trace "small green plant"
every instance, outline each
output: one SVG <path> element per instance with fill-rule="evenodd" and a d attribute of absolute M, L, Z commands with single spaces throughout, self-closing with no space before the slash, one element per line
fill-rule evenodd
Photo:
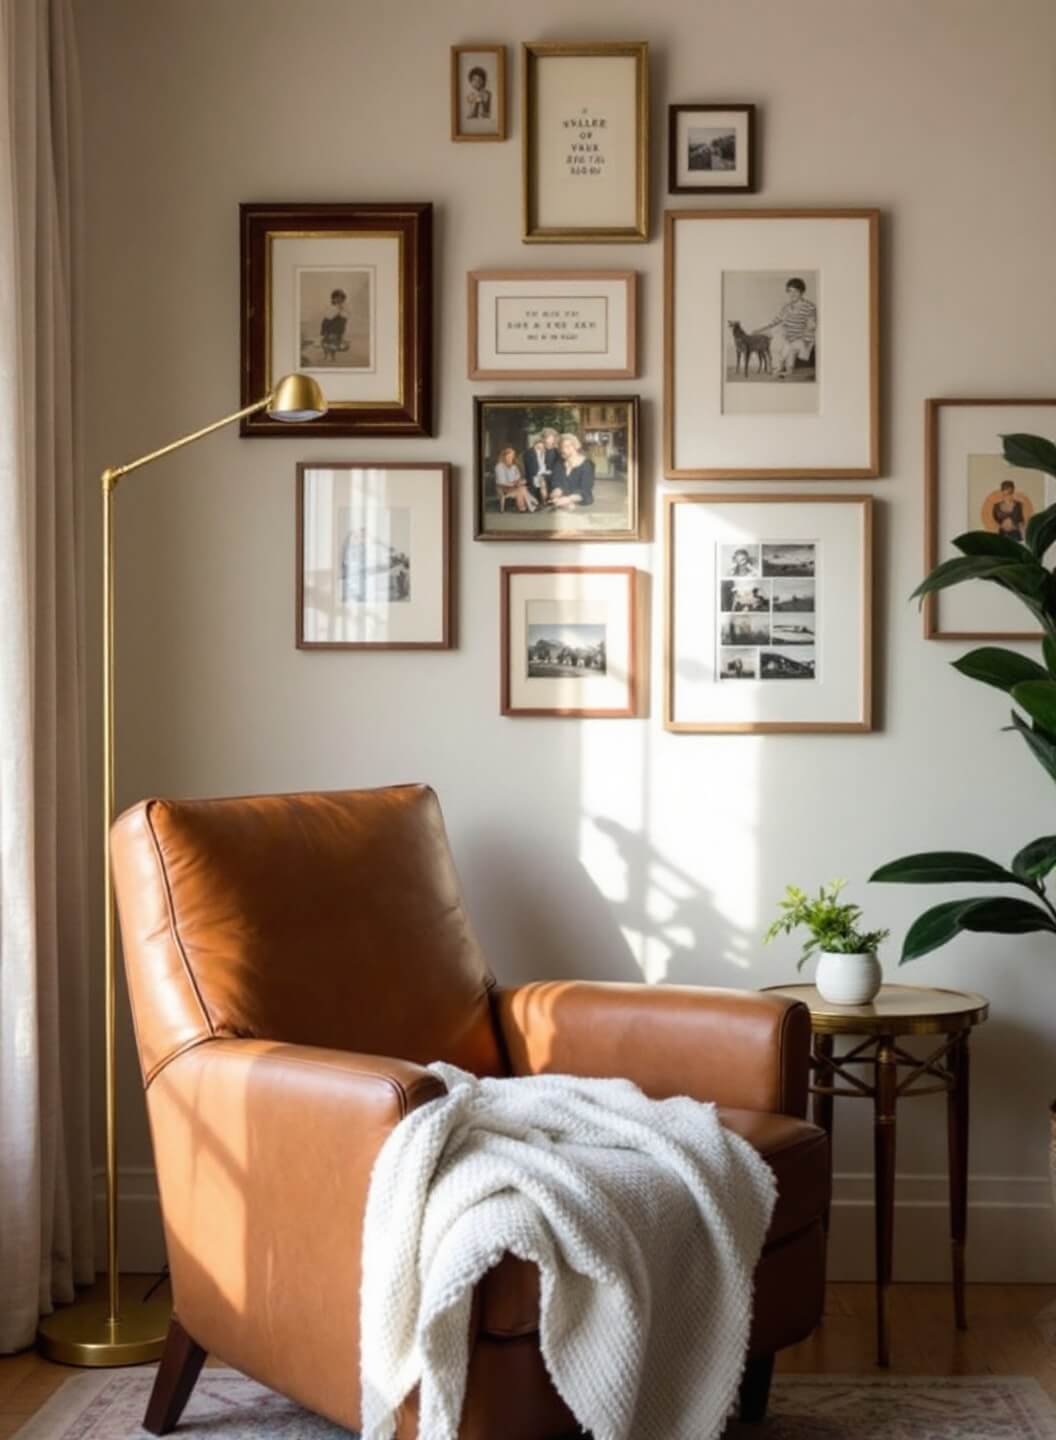
<path fill-rule="evenodd" d="M 865 954 L 873 952 L 889 935 L 889 930 L 865 931 L 858 928 L 862 913 L 860 906 L 840 902 L 839 897 L 846 883 L 842 880 L 835 880 L 821 886 L 816 897 L 809 896 L 798 887 L 789 884 L 779 905 L 782 912 L 765 933 L 764 940 L 767 944 L 781 934 L 791 934 L 802 927 L 809 932 L 797 969 L 801 967 L 814 953 L 824 951 L 845 954 Z"/>

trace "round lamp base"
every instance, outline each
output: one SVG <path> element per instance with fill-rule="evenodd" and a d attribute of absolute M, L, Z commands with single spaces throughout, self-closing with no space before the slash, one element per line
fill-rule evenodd
<path fill-rule="evenodd" d="M 150 1287 L 149 1276 L 122 1276 L 119 1283 L 119 1314 L 116 1322 L 110 1322 L 106 1286 L 96 1287 L 82 1299 L 61 1307 L 40 1322 L 37 1337 L 38 1352 L 53 1362 L 82 1367 L 122 1367 L 160 1360 L 171 1315 L 171 1301 L 166 1287 L 161 1294 L 144 1301 L 142 1297 Z"/>

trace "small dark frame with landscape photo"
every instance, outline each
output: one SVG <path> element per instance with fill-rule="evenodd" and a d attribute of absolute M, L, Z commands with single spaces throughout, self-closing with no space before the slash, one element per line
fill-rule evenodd
<path fill-rule="evenodd" d="M 757 154 L 755 133 L 756 109 L 755 104 L 677 104 L 668 106 L 668 192 L 672 194 L 753 193 L 757 190 L 756 166 Z M 688 158 L 688 168 L 698 179 L 687 180 L 685 170 L 680 165 L 683 123 L 681 116 L 701 116 L 701 148 L 706 147 L 705 163 L 695 164 L 691 154 Z M 735 117 L 733 123 L 721 123 L 721 117 Z M 743 180 L 739 182 L 734 172 L 742 168 Z"/>

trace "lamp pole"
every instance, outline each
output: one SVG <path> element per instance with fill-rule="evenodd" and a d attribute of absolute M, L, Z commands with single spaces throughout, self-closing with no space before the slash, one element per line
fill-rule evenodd
<path fill-rule="evenodd" d="M 121 1283 L 118 1262 L 118 1201 L 116 1039 L 117 966 L 116 961 L 116 924 L 110 844 L 115 802 L 113 495 L 120 478 L 237 421 L 265 409 L 277 420 L 298 421 L 316 418 L 327 410 L 320 386 L 308 376 L 296 374 L 285 377 L 268 396 L 131 462 L 103 470 L 100 479 L 102 502 L 103 828 L 104 954 L 105 1162 L 107 1289 L 105 1298 L 93 1297 L 59 1308 L 40 1322 L 37 1339 L 40 1352 L 55 1362 L 88 1367 L 113 1367 L 154 1361 L 161 1356 L 171 1311 L 168 1299 L 145 1298 L 143 1277 Z"/>

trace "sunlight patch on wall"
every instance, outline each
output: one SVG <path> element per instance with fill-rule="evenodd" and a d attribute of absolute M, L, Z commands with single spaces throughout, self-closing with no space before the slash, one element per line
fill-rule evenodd
<path fill-rule="evenodd" d="M 648 983 L 745 984 L 759 948 L 757 744 L 740 739 L 736 751 L 722 742 L 689 743 L 686 768 L 654 764 L 653 745 L 688 744 L 683 737 L 662 736 L 639 727 L 601 721 L 583 728 L 579 860 L 611 911 L 643 979 Z"/>

